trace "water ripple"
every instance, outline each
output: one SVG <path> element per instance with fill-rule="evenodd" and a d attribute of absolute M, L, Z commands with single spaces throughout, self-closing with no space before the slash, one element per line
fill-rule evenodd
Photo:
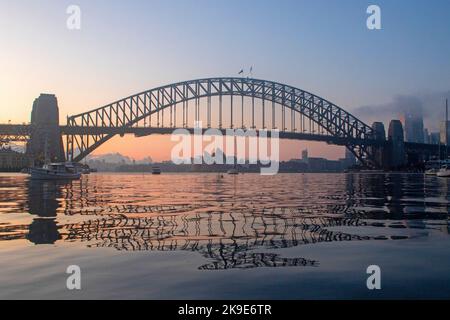
<path fill-rule="evenodd" d="M 145 175 L 94 174 L 72 182 L 32 182 L 22 175 L 0 176 L 0 242 L 13 240 L 33 243 L 37 245 L 67 242 L 86 247 L 109 248 L 124 251 L 150 250 L 155 251 L 185 250 L 198 252 L 201 256 L 199 270 L 245 269 L 249 268 L 289 266 L 318 267 L 320 262 L 306 257 L 284 258 L 272 250 L 328 242 L 369 241 L 407 241 L 411 238 L 428 237 L 431 231 L 448 234 L 448 224 L 450 184 L 448 180 L 414 174 L 378 174 L 374 175 L 352 174 L 282 174 L 272 177 L 249 174 L 219 178 L 213 174 L 170 174 L 157 176 Z"/>

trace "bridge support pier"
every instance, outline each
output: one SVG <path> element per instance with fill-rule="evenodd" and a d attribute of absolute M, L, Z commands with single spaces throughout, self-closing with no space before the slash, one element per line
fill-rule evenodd
<path fill-rule="evenodd" d="M 65 161 L 64 149 L 59 124 L 59 110 L 56 96 L 52 94 L 41 94 L 33 103 L 31 118 L 31 128 L 30 139 L 27 145 L 26 152 L 33 160 L 35 165 L 39 165 L 43 163 L 47 157 L 49 161 L 56 162 L 61 162 Z"/>
<path fill-rule="evenodd" d="M 387 151 L 388 156 L 387 157 L 387 168 L 392 169 L 397 169 L 403 167 L 406 163 L 406 158 L 404 136 L 402 123 L 398 120 L 392 120 L 389 126 L 388 137 L 389 143 Z"/>
<path fill-rule="evenodd" d="M 373 138 L 381 142 L 379 146 L 375 145 L 370 147 L 370 153 L 372 156 L 372 160 L 375 165 L 377 169 L 383 169 L 388 167 L 388 152 L 389 144 L 386 144 L 386 133 L 384 125 L 382 122 L 375 122 L 372 124 L 373 134 Z"/>

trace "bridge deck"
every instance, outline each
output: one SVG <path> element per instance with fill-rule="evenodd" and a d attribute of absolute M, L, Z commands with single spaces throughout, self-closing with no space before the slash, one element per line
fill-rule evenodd
<path fill-rule="evenodd" d="M 137 137 L 147 136 L 157 134 L 172 134 L 175 129 L 186 129 L 191 133 L 195 132 L 193 128 L 175 128 L 141 127 L 96 127 L 66 126 L 64 125 L 59 127 L 62 135 L 84 135 L 119 134 L 117 135 L 133 134 Z M 380 146 L 388 144 L 388 141 L 372 140 L 368 139 L 364 140 L 349 138 L 338 137 L 326 135 L 297 132 L 280 131 L 278 136 L 282 139 L 302 140 L 324 142 L 337 145 L 346 146 L 349 142 L 354 144 L 363 143 L 372 146 Z M 32 126 L 28 124 L 0 124 L 0 142 L 17 141 L 26 141 L 32 131 Z M 409 151 L 439 153 L 439 145 L 420 143 L 405 142 L 405 148 Z M 443 155 L 445 151 L 445 146 L 441 145 L 441 151 Z M 225 134 L 227 129 L 220 129 L 221 133 Z M 450 145 L 446 150 L 450 154 Z"/>
<path fill-rule="evenodd" d="M 70 135 L 117 134 L 121 135 L 128 134 L 133 134 L 138 137 L 141 137 L 156 134 L 172 134 L 177 129 L 184 129 L 188 131 L 192 134 L 194 133 L 194 128 L 171 128 L 149 127 L 82 127 L 62 126 L 61 129 L 62 134 Z M 360 143 L 364 141 L 360 139 L 338 137 L 327 135 L 316 134 L 297 132 L 279 131 L 279 138 L 284 139 L 305 140 L 326 142 L 331 144 L 342 145 L 346 145 L 350 141 L 354 143 Z M 366 140 L 367 145 L 381 145 L 386 144 L 382 141 L 374 140 Z M 228 129 L 214 129 L 219 131 L 224 135 L 226 134 Z M 260 130 L 255 130 L 257 135 L 259 134 Z M 202 133 L 205 133 L 206 129 L 202 129 Z"/>

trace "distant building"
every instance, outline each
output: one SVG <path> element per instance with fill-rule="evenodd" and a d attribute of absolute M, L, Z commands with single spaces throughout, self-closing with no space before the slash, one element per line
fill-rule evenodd
<path fill-rule="evenodd" d="M 24 168 L 28 167 L 30 165 L 29 161 L 30 161 L 29 157 L 22 153 L 14 151 L 10 149 L 3 149 L 1 150 L 0 151 L 0 171 L 19 171 Z"/>
<path fill-rule="evenodd" d="M 384 124 L 381 122 L 373 122 L 372 127 L 372 128 L 374 131 L 375 135 L 375 139 L 380 140 L 386 140 L 386 134 Z"/>
<path fill-rule="evenodd" d="M 310 157 L 309 159 L 308 157 L 308 171 L 313 172 L 338 172 L 342 170 L 341 162 L 338 160 L 330 160 L 323 158 L 314 158 Z"/>
<path fill-rule="evenodd" d="M 427 128 L 425 128 L 424 131 L 424 143 L 429 144 L 430 142 L 430 136 L 429 132 Z"/>
<path fill-rule="evenodd" d="M 288 162 L 295 163 L 304 164 L 303 170 L 311 172 L 337 172 L 342 171 L 343 167 L 341 161 L 343 159 L 337 160 L 329 160 L 325 158 L 313 157 L 308 157 L 308 150 L 304 149 L 301 153 L 301 159 L 293 159 Z"/>
<path fill-rule="evenodd" d="M 404 115 L 404 133 L 405 141 L 409 142 L 424 143 L 424 133 L 423 116 L 417 112 L 407 111 Z"/>
<path fill-rule="evenodd" d="M 279 165 L 279 172 L 307 172 L 308 170 L 308 165 L 300 159 L 292 159 L 292 160 L 284 162 L 280 162 Z"/>
<path fill-rule="evenodd" d="M 436 145 L 440 143 L 440 132 L 431 132 L 429 136 L 429 140 L 430 142 L 428 143 L 432 144 L 436 144 Z"/>
<path fill-rule="evenodd" d="M 447 125 L 446 126 L 446 121 L 442 121 L 440 125 L 440 140 L 441 144 L 450 144 L 450 121 L 447 121 Z"/>
<path fill-rule="evenodd" d="M 339 159 L 341 166 L 342 169 L 346 169 L 356 165 L 357 161 L 356 157 L 355 156 L 350 150 L 351 149 L 346 148 L 345 151 L 345 158 Z"/>
<path fill-rule="evenodd" d="M 301 155 L 301 159 L 305 162 L 309 161 L 308 160 L 308 151 L 309 150 L 305 149 L 303 151 L 302 149 Z"/>

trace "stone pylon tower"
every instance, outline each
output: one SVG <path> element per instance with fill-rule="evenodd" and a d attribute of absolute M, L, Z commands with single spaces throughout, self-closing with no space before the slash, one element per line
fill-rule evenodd
<path fill-rule="evenodd" d="M 390 142 L 389 159 L 389 167 L 393 168 L 397 168 L 402 166 L 406 164 L 406 159 L 404 137 L 404 133 L 402 123 L 398 120 L 391 120 L 388 133 L 388 138 Z"/>
<path fill-rule="evenodd" d="M 41 164 L 45 161 L 46 153 L 49 160 L 53 162 L 61 162 L 65 161 L 64 149 L 63 147 L 62 138 L 59 126 L 59 110 L 56 96 L 52 94 L 41 94 L 34 102 L 32 107 L 31 120 L 32 130 L 29 142 L 28 141 L 26 153 L 33 158 L 35 164 Z"/>
<path fill-rule="evenodd" d="M 387 148 L 383 146 L 379 147 L 375 146 L 374 147 L 370 147 L 371 150 L 375 161 L 380 168 L 385 168 L 389 167 L 388 160 L 388 152 L 390 151 L 385 149 Z M 382 141 L 386 141 L 386 133 L 384 125 L 382 122 L 373 122 L 372 127 L 374 134 L 374 139 Z"/>

